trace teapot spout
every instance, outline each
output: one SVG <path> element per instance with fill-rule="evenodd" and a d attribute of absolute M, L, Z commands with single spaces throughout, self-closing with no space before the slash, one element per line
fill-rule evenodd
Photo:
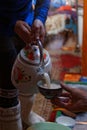
<path fill-rule="evenodd" d="M 51 82 L 50 77 L 48 73 L 43 73 L 41 76 L 43 81 L 44 81 L 47 87 L 47 88 L 51 88 L 50 87 Z"/>

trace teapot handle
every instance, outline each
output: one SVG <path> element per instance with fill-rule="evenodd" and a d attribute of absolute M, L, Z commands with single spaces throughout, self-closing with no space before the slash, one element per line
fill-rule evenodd
<path fill-rule="evenodd" d="M 43 47 L 41 42 L 39 38 L 36 39 L 37 43 L 38 47 L 39 47 L 40 53 L 40 65 L 43 66 L 44 66 L 44 62 L 43 53 Z"/>

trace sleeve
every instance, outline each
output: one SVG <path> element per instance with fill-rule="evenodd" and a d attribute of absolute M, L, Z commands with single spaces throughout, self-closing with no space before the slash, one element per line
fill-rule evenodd
<path fill-rule="evenodd" d="M 35 11 L 35 18 L 33 19 L 38 19 L 42 21 L 43 23 L 44 24 L 47 18 L 48 12 L 50 5 L 50 0 L 37 0 Z"/>

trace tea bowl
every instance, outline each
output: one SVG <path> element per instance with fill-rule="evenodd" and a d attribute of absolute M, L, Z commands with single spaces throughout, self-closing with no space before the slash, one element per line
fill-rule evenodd
<path fill-rule="evenodd" d="M 39 81 L 37 84 L 39 92 L 47 99 L 52 99 L 52 98 L 61 96 L 62 92 L 62 88 L 59 83 L 55 84 L 56 83 L 51 83 L 51 86 L 49 87 L 47 87 L 47 84 L 42 81 Z"/>

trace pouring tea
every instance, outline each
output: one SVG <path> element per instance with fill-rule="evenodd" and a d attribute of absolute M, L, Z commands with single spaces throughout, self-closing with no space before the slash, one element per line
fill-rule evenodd
<path fill-rule="evenodd" d="M 44 80 L 49 88 L 50 86 L 50 75 L 49 77 L 51 70 L 52 65 L 51 63 L 51 59 L 48 52 L 46 51 L 48 50 L 43 49 L 43 47 L 41 42 L 38 38 L 37 40 L 28 45 L 24 48 L 21 50 L 16 59 L 12 69 L 11 79 L 13 84 L 14 84 L 14 86 L 18 88 L 20 92 L 22 92 L 26 94 L 31 93 L 31 94 L 35 92 L 35 93 L 38 92 L 37 82 L 41 80 Z"/>

